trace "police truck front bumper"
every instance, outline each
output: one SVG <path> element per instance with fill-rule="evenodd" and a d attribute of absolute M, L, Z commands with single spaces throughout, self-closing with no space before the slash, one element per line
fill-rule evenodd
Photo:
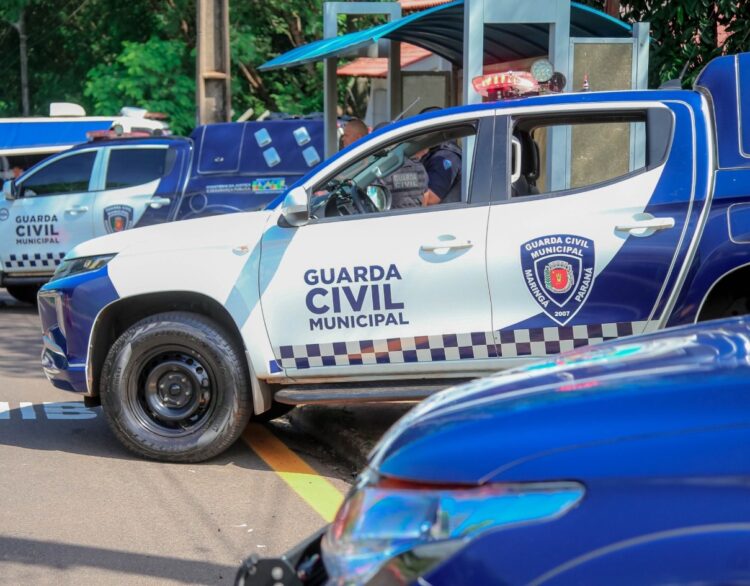
<path fill-rule="evenodd" d="M 38 295 L 38 309 L 42 324 L 43 346 L 41 359 L 42 367 L 47 377 L 54 386 L 63 390 L 89 394 L 89 388 L 86 371 L 89 343 L 94 324 L 100 311 L 113 301 L 119 298 L 109 278 L 106 267 L 97 270 L 64 278 L 53 281 L 44 286 Z"/>

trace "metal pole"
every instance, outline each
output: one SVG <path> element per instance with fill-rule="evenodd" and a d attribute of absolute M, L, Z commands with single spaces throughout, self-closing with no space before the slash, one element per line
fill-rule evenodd
<path fill-rule="evenodd" d="M 554 20 L 550 23 L 549 46 L 549 55 L 555 70 L 562 72 L 566 75 L 567 81 L 566 88 L 570 89 L 572 81 L 572 67 L 570 37 L 570 0 L 556 0 L 554 8 Z M 548 191 L 554 191 L 565 189 L 570 182 L 568 161 L 571 141 L 569 126 L 551 127 L 548 131 L 548 141 L 547 146 L 548 158 L 547 163 Z"/>
<path fill-rule="evenodd" d="M 387 78 L 388 93 L 389 97 L 387 118 L 391 121 L 395 119 L 401 112 L 403 108 L 402 101 L 403 92 L 402 89 L 402 83 L 400 51 L 400 42 L 396 41 L 389 41 L 388 69 Z"/>
<path fill-rule="evenodd" d="M 644 90 L 648 88 L 648 71 L 650 38 L 649 40 L 650 27 L 649 23 L 638 22 L 633 25 L 633 77 L 630 84 L 633 89 Z M 644 125 L 631 124 L 631 171 L 646 166 L 646 135 Z"/>
<path fill-rule="evenodd" d="M 21 9 L 18 22 L 12 25 L 17 29 L 19 36 L 20 66 L 21 88 L 22 113 L 24 117 L 30 116 L 30 105 L 28 79 L 28 62 L 27 39 L 25 24 L 25 10 Z"/>
<path fill-rule="evenodd" d="M 231 88 L 229 34 L 229 0 L 197 0 L 197 37 L 196 80 L 197 124 L 204 124 L 231 121 Z"/>
<path fill-rule="evenodd" d="M 337 128 L 337 58 L 329 58 L 324 60 L 324 103 L 325 157 L 329 158 L 338 151 Z M 324 38 L 331 38 L 337 36 L 338 32 L 337 7 L 331 3 L 324 3 Z"/>
<path fill-rule="evenodd" d="M 465 0 L 464 9 L 464 36 L 463 43 L 464 47 L 463 60 L 463 104 L 481 103 L 483 97 L 473 89 L 472 79 L 483 74 L 484 42 L 485 8 L 485 0 Z"/>

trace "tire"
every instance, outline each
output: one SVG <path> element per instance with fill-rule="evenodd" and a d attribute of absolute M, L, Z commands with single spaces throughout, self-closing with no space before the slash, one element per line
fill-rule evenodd
<path fill-rule="evenodd" d="M 37 294 L 42 285 L 9 285 L 5 287 L 9 294 L 17 300 L 21 302 L 36 305 L 37 301 Z"/>
<path fill-rule="evenodd" d="M 101 399 L 105 418 L 117 438 L 129 449 L 140 456 L 166 462 L 200 462 L 216 456 L 234 443 L 245 427 L 252 412 L 252 403 L 243 353 L 236 346 L 225 330 L 208 318 L 187 312 L 170 312 L 155 315 L 139 321 L 123 333 L 109 350 L 101 375 Z"/>
<path fill-rule="evenodd" d="M 252 419 L 257 422 L 266 423 L 283 416 L 295 408 L 295 405 L 291 405 L 280 403 L 274 401 L 270 409 L 258 415 L 253 415 Z"/>

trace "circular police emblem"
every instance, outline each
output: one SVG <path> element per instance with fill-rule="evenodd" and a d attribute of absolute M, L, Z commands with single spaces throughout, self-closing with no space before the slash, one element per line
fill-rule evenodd
<path fill-rule="evenodd" d="M 6 208 L 0 208 L 0 221 L 6 221 L 9 217 L 9 210 Z"/>

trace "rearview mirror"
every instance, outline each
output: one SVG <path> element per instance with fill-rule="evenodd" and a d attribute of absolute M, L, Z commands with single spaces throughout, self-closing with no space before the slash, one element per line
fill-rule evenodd
<path fill-rule="evenodd" d="M 305 224 L 309 221 L 309 204 L 307 192 L 304 188 L 298 186 L 290 190 L 285 197 L 281 205 L 281 214 L 288 224 L 292 226 L 301 226 Z"/>
<path fill-rule="evenodd" d="M 14 178 L 4 181 L 2 190 L 4 195 L 5 199 L 11 201 L 17 199 L 17 189 Z"/>

